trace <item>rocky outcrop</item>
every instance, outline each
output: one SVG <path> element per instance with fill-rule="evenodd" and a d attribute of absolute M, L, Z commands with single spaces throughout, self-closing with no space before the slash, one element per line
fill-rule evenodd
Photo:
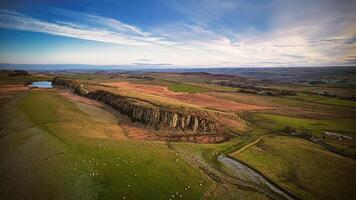
<path fill-rule="evenodd" d="M 171 130 L 177 132 L 191 134 L 222 134 L 224 130 L 224 126 L 203 112 L 193 111 L 184 111 L 176 109 L 163 107 L 159 107 L 151 105 L 147 105 L 147 102 L 141 102 L 139 100 L 102 90 L 89 91 L 85 89 L 83 84 L 72 80 L 68 80 L 56 77 L 52 82 L 53 87 L 59 88 L 70 89 L 76 94 L 100 101 L 110 106 L 122 114 L 130 118 L 131 122 L 136 122 L 153 127 L 160 130 Z"/>
<path fill-rule="evenodd" d="M 71 80 L 64 79 L 57 77 L 55 78 L 54 78 L 52 82 L 52 86 L 57 88 L 68 89 L 72 90 L 73 92 L 79 95 L 84 96 L 88 94 L 90 92 L 85 89 L 84 90 L 84 85 L 75 81 Z"/>

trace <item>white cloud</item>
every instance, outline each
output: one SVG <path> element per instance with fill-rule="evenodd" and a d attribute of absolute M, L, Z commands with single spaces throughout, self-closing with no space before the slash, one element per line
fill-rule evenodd
<path fill-rule="evenodd" d="M 161 63 L 179 66 L 302 66 L 347 64 L 354 62 L 356 53 L 356 22 L 355 15 L 351 12 L 355 4 L 341 4 L 334 8 L 332 1 L 320 6 L 321 11 L 317 11 L 318 4 L 314 2 L 308 6 L 301 4 L 295 4 L 290 1 L 274 1 L 283 6 L 269 5 L 269 7 L 274 8 L 275 15 L 270 19 L 272 23 L 268 29 L 262 31 L 252 27 L 241 31 L 227 28 L 223 30 L 209 26 L 210 18 L 205 22 L 198 17 L 209 13 L 215 17 L 221 17 L 232 11 L 236 11 L 247 6 L 234 1 L 227 1 L 223 4 L 219 4 L 217 0 L 204 0 L 209 2 L 198 13 L 192 14 L 191 18 L 197 19 L 195 23 L 191 24 L 180 22 L 174 22 L 162 24 L 145 31 L 135 26 L 110 18 L 94 15 L 69 11 L 63 13 L 71 16 L 55 21 L 46 21 L 13 11 L 5 10 L 0 10 L 0 27 L 4 28 L 45 33 L 94 41 L 116 44 L 118 46 L 112 48 L 88 49 L 80 51 L 62 51 L 55 55 L 48 56 L 46 62 L 57 63 L 115 64 L 150 63 Z M 188 15 L 193 11 L 183 11 Z M 0 57 L 2 62 L 7 58 Z M 32 58 L 31 62 L 35 62 L 36 58 Z M 40 57 L 36 59 L 44 61 Z"/>
<path fill-rule="evenodd" d="M 18 13 L 18 12 L 0 9 L 0 27 L 3 28 L 14 29 L 26 31 L 41 32 L 56 35 L 103 42 L 125 45 L 142 45 L 165 44 L 165 41 L 157 37 L 152 37 L 138 28 L 133 26 L 122 23 L 114 19 L 91 15 L 84 15 L 87 17 L 83 24 L 74 22 L 56 21 L 58 22 L 50 22 L 38 19 Z M 92 26 L 87 26 L 88 23 Z"/>
<path fill-rule="evenodd" d="M 263 31 L 253 28 L 240 31 L 235 31 L 228 28 L 217 32 L 209 31 L 210 20 L 199 18 L 199 22 L 206 31 L 202 31 L 194 27 L 187 31 L 189 34 L 186 40 L 191 48 L 215 52 L 219 52 L 219 55 L 224 55 L 225 63 L 230 63 L 240 65 L 259 63 L 271 63 L 268 65 L 277 65 L 281 64 L 286 65 L 338 65 L 350 60 L 350 56 L 355 55 L 356 21 L 356 15 L 353 13 L 356 8 L 356 3 L 352 3 L 345 1 L 338 1 L 326 0 L 322 3 L 319 1 L 283 1 L 277 0 L 267 7 L 273 8 L 274 15 L 268 20 L 272 22 L 268 29 Z M 235 1 L 240 8 L 244 1 Z M 192 38 L 200 38 L 192 41 Z M 185 10 L 186 14 L 190 10 Z M 193 17 L 197 14 L 191 14 Z M 174 35 L 179 35 L 179 32 Z M 188 37 L 192 35 L 195 37 Z"/>

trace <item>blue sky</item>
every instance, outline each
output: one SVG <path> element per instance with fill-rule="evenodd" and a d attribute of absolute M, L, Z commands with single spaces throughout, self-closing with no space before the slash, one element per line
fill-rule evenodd
<path fill-rule="evenodd" d="M 79 0 L 73 1 L 65 0 L 57 1 L 3 0 L 0 4 L 0 63 L 39 64 L 71 64 L 161 66 L 173 67 L 225 67 L 254 66 L 309 66 L 356 65 L 356 2 L 351 0 L 258 0 L 157 0 L 112 0 L 90 1 Z"/>

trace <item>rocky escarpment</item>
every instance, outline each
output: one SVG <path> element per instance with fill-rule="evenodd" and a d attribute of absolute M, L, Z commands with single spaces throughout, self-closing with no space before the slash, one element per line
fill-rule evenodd
<path fill-rule="evenodd" d="M 85 89 L 84 90 L 84 85 L 75 81 L 71 80 L 64 79 L 57 77 L 55 78 L 54 78 L 52 82 L 52 86 L 57 88 L 68 89 L 72 90 L 73 92 L 79 95 L 84 96 L 90 93 L 89 92 L 89 91 Z"/>
<path fill-rule="evenodd" d="M 192 134 L 222 134 L 224 130 L 224 126 L 207 115 L 205 113 L 196 111 L 182 111 L 182 110 L 153 106 L 146 106 L 147 102 L 143 103 L 138 100 L 107 91 L 101 90 L 89 91 L 85 89 L 83 84 L 72 80 L 63 79 L 56 77 L 52 83 L 53 87 L 59 88 L 70 89 L 76 94 L 100 101 L 110 106 L 121 113 L 123 115 L 127 116 L 131 121 L 145 124 L 160 130 L 169 130 L 177 132 Z"/>

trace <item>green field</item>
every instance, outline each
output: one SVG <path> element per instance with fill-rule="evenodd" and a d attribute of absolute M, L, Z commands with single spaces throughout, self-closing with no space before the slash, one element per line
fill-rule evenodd
<path fill-rule="evenodd" d="M 315 95 L 302 93 L 298 93 L 298 95 L 289 97 L 287 98 L 298 100 L 310 102 L 315 103 L 325 104 L 330 105 L 341 106 L 352 107 L 356 107 L 356 101 L 337 99 L 339 98 L 333 97 L 327 97 L 319 95 Z"/>
<path fill-rule="evenodd" d="M 199 170 L 189 165 L 163 142 L 134 141 L 125 139 L 119 127 L 115 129 L 114 121 L 104 122 L 99 120 L 100 117 L 110 115 L 102 111 L 93 111 L 93 109 L 81 109 L 75 104 L 60 96 L 53 91 L 31 91 L 22 95 L 17 99 L 3 106 L 0 111 L 1 115 L 6 117 L 1 118 L 1 137 L 0 142 L 1 152 L 0 176 L 4 178 L 0 185 L 1 196 L 5 197 L 10 195 L 16 199 L 124 199 L 167 199 L 181 195 L 188 199 L 199 199 L 211 183 Z M 93 131 L 96 135 L 89 134 L 93 129 L 99 131 Z M 118 140 L 112 140 L 121 133 Z"/>
<path fill-rule="evenodd" d="M 187 84 L 177 83 L 173 83 L 168 86 L 168 89 L 175 92 L 179 92 L 192 93 L 197 93 L 209 91 L 208 89 L 198 86 Z"/>
<path fill-rule="evenodd" d="M 282 136 L 264 137 L 258 144 L 238 154 L 231 154 L 236 158 L 252 166 L 277 183 L 289 191 L 302 199 L 353 199 L 355 195 L 356 180 L 354 174 L 356 164 L 354 160 L 340 156 L 336 154 L 329 152 L 317 145 L 305 140 L 291 137 Z"/>
<path fill-rule="evenodd" d="M 248 116 L 248 120 L 253 124 L 253 127 L 250 127 L 250 134 L 291 134 L 291 133 L 303 135 L 303 137 L 308 137 L 312 136 L 319 139 L 325 143 L 330 145 L 337 151 L 346 153 L 350 155 L 355 155 L 355 140 L 340 140 L 333 138 L 328 137 L 326 138 L 323 136 L 324 132 L 332 132 L 350 136 L 354 138 L 356 133 L 356 119 L 352 118 L 340 118 L 318 119 L 302 118 L 285 116 L 273 114 L 259 113 L 255 113 Z"/>
<path fill-rule="evenodd" d="M 318 135 L 325 131 L 335 131 L 333 132 L 343 133 L 351 135 L 356 135 L 356 119 L 324 119 L 320 120 L 303 118 L 290 117 L 278 115 L 270 114 L 256 114 L 257 119 L 255 119 L 265 130 L 271 129 L 275 131 L 283 131 L 287 127 L 288 127 L 297 131 L 306 131 L 311 134 Z"/>

